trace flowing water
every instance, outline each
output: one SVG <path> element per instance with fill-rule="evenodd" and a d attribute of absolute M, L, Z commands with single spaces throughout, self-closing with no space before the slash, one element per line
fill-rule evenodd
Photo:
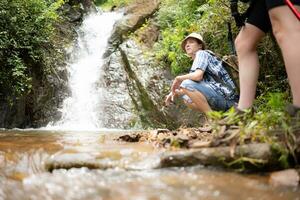
<path fill-rule="evenodd" d="M 226 200 L 255 199 L 277 200 L 282 199 L 300 199 L 300 188 L 271 187 L 268 183 L 268 177 L 264 175 L 244 175 L 232 172 L 200 166 L 157 169 L 153 168 L 161 152 L 166 150 L 156 150 L 148 143 L 126 144 L 113 140 L 119 133 L 111 131 L 95 132 L 79 132 L 27 130 L 2 130 L 0 134 L 0 199 L 18 200 L 29 199 L 49 199 L 58 200 L 63 199 L 78 200 L 85 199 L 126 200 L 147 199 L 151 200 L 214 199 Z M 93 168 L 91 164 L 86 167 L 79 166 L 85 163 L 92 163 L 98 159 L 98 168 Z M 66 163 L 70 163 L 77 167 L 66 169 Z"/>
<path fill-rule="evenodd" d="M 46 199 L 51 200 L 87 200 L 91 199 L 118 200 L 142 200 L 147 199 L 151 200 L 214 199 L 226 200 L 255 199 L 300 199 L 300 188 L 289 188 L 273 187 L 268 184 L 268 177 L 264 175 L 244 175 L 217 169 L 200 166 L 171 168 L 161 169 L 157 168 L 160 156 L 166 150 L 154 148 L 151 144 L 143 143 L 136 143 L 130 144 L 116 141 L 117 136 L 126 131 L 101 130 L 101 96 L 106 92 L 97 86 L 101 76 L 102 55 L 115 20 L 119 19 L 123 15 L 112 13 L 104 13 L 87 16 L 78 32 L 79 37 L 70 59 L 69 66 L 71 96 L 65 100 L 62 110 L 63 118 L 58 122 L 50 124 L 47 128 L 52 130 L 0 130 L 0 200 Z"/>
<path fill-rule="evenodd" d="M 94 130 L 102 127 L 103 113 L 102 106 L 103 95 L 105 95 L 105 89 L 100 87 L 102 78 L 103 55 L 106 48 L 108 39 L 110 36 L 115 22 L 122 17 L 122 13 L 105 13 L 92 13 L 83 20 L 81 27 L 77 30 L 78 38 L 76 43 L 72 50 L 67 68 L 69 72 L 69 87 L 71 91 L 71 96 L 65 99 L 63 105 L 61 112 L 62 112 L 62 119 L 57 122 L 53 122 L 48 125 L 49 130 L 50 129 L 86 130 Z"/>

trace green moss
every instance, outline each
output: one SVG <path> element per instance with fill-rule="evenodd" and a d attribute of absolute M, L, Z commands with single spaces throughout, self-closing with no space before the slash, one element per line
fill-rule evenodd
<path fill-rule="evenodd" d="M 237 170 L 242 172 L 247 170 L 254 169 L 262 169 L 269 163 L 265 160 L 261 159 L 256 159 L 245 157 L 241 157 L 231 162 L 225 164 L 230 168 L 233 168 Z"/>
<path fill-rule="evenodd" d="M 279 164 L 280 168 L 286 169 L 290 167 L 291 165 L 290 158 L 290 154 L 288 150 L 281 144 L 277 143 L 273 143 L 271 147 L 273 153 L 278 159 Z"/>

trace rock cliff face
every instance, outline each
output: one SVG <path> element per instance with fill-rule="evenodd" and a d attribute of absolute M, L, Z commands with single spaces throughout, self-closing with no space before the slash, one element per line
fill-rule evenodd
<path fill-rule="evenodd" d="M 105 88 L 107 92 L 105 96 L 104 106 L 106 115 L 104 125 L 109 128 L 128 128 L 132 127 L 141 128 L 157 127 L 164 128 L 175 128 L 183 124 L 187 125 L 191 124 L 195 125 L 200 123 L 200 116 L 186 109 L 182 104 L 168 108 L 163 107 L 163 101 L 166 94 L 167 94 L 173 78 L 168 70 L 158 64 L 152 51 L 153 44 L 156 42 L 159 36 L 159 29 L 152 20 L 153 16 L 159 5 L 159 1 L 149 1 L 141 0 L 126 10 L 124 18 L 116 24 L 108 45 L 107 51 L 104 55 L 106 62 L 104 69 Z M 146 20 L 150 21 L 149 26 L 141 31 L 139 29 Z M 127 33 L 134 33 L 137 37 L 130 37 Z"/>
<path fill-rule="evenodd" d="M 60 105 L 67 94 L 67 72 L 65 68 L 65 60 L 67 53 L 64 49 L 76 38 L 75 31 L 76 26 L 79 25 L 82 19 L 83 15 L 91 9 L 93 9 L 91 0 L 80 0 L 78 1 L 70 1 L 63 6 L 60 10 L 61 15 L 65 17 L 60 24 L 57 24 L 57 29 L 59 32 L 59 38 L 57 38 L 57 44 L 54 44 L 58 47 L 57 51 L 60 51 L 59 58 L 57 58 L 55 63 L 49 63 L 51 71 L 50 73 L 46 74 L 41 70 L 45 67 L 43 64 L 35 64 L 36 66 L 31 67 L 30 73 L 32 77 L 32 91 L 27 95 L 19 98 L 9 97 L 10 102 L 7 101 L 8 97 L 7 96 L 0 99 L 0 128 L 15 128 L 38 127 L 45 126 L 48 122 L 61 118 L 57 109 Z M 51 50 L 49 50 L 49 55 L 51 55 Z"/>
<path fill-rule="evenodd" d="M 105 127 L 112 128 L 142 128 L 160 126 L 173 126 L 175 125 L 161 109 L 159 98 L 164 98 L 160 96 L 162 88 L 165 84 L 166 80 L 163 76 L 164 70 L 157 66 L 153 67 L 154 59 L 150 56 L 146 57 L 141 45 L 139 45 L 132 39 L 128 39 L 128 33 L 132 33 L 142 26 L 143 23 L 153 15 L 158 8 L 159 1 L 140 1 L 126 9 L 123 19 L 118 22 L 115 26 L 105 54 L 106 62 L 104 68 L 104 86 L 106 90 L 104 105 L 104 112 L 106 116 L 103 123 Z"/>
<path fill-rule="evenodd" d="M 163 76 L 167 72 L 158 66 L 154 66 L 155 61 L 150 57 L 145 58 L 145 56 L 138 45 L 132 40 L 126 40 L 126 42 L 122 43 L 115 52 L 110 55 L 105 66 L 105 73 L 104 77 L 105 81 L 105 87 L 107 92 L 105 102 L 105 113 L 110 116 L 106 116 L 107 121 L 104 123 L 106 127 L 113 128 L 128 128 L 133 126 L 138 128 L 155 127 L 175 127 L 175 121 L 171 120 L 170 116 L 162 110 L 163 106 L 162 105 L 163 96 L 162 95 L 164 87 L 168 84 L 168 80 Z"/>

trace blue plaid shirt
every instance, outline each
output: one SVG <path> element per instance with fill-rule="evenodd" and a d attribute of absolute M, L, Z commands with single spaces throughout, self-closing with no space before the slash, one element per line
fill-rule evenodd
<path fill-rule="evenodd" d="M 227 71 L 223 68 L 222 63 L 222 61 L 217 59 L 217 57 L 212 55 L 212 54 L 204 50 L 199 50 L 196 54 L 196 56 L 193 62 L 193 64 L 190 70 L 190 73 L 200 69 L 200 70 L 204 71 L 203 80 L 201 81 L 205 81 L 211 88 L 219 93 L 227 99 L 231 100 L 235 100 L 237 96 L 236 92 L 235 91 L 236 87 L 233 81 Z M 221 83 L 213 77 L 217 76 L 225 83 Z"/>

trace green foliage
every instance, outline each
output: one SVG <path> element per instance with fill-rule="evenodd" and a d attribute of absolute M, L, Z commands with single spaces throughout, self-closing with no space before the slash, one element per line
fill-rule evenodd
<path fill-rule="evenodd" d="M 162 31 L 162 40 L 157 46 L 157 57 L 169 65 L 170 65 L 173 74 L 178 74 L 186 71 L 190 68 L 191 62 L 189 58 L 185 55 L 184 55 L 180 45 L 185 36 L 192 32 L 199 32 L 204 36 L 205 42 L 209 48 L 213 49 L 215 52 L 224 54 L 230 52 L 226 43 L 227 39 L 223 39 L 227 37 L 226 27 L 228 26 L 224 22 L 226 16 L 229 17 L 229 13 L 228 8 L 225 7 L 227 1 L 200 1 L 195 0 L 191 1 L 187 0 L 182 0 L 178 1 L 172 0 L 163 0 L 160 9 L 158 12 L 157 18 Z"/>
<path fill-rule="evenodd" d="M 161 30 L 161 39 L 156 46 L 156 55 L 164 64 L 166 66 L 170 67 L 173 74 L 175 75 L 182 73 L 187 72 L 191 65 L 191 61 L 184 53 L 181 49 L 180 44 L 183 38 L 191 32 L 198 32 L 202 34 L 208 48 L 220 55 L 226 55 L 231 54 L 227 36 L 228 33 L 227 22 L 231 23 L 234 38 L 238 33 L 239 29 L 235 25 L 233 18 L 231 17 L 230 10 L 229 1 L 225 0 L 162 0 L 159 11 L 157 13 L 157 20 Z M 259 46 L 258 49 L 261 68 L 258 85 L 258 90 L 257 94 L 265 96 L 267 92 L 282 92 L 287 90 L 288 86 L 284 65 L 280 53 L 280 51 L 274 39 L 271 35 L 267 35 Z M 241 10 L 245 10 L 249 4 L 240 4 Z"/>
<path fill-rule="evenodd" d="M 271 110 L 278 111 L 284 111 L 284 109 L 286 105 L 289 100 L 288 96 L 290 95 L 287 93 L 282 93 L 278 92 L 270 93 L 270 92 L 265 95 L 266 96 L 261 96 L 257 98 L 256 102 L 258 109 L 264 112 L 267 112 Z"/>
<path fill-rule="evenodd" d="M 290 153 L 286 147 L 285 149 L 283 145 L 278 143 L 273 143 L 271 147 L 274 154 L 277 154 L 279 158 L 278 160 L 281 168 L 285 168 L 285 169 L 290 167 L 290 163 L 289 158 Z"/>
<path fill-rule="evenodd" d="M 231 162 L 227 163 L 225 163 L 228 167 L 238 169 L 236 170 L 242 172 L 252 167 L 259 168 L 263 168 L 264 166 L 267 162 L 265 160 L 261 159 L 257 159 L 245 157 L 241 157 Z"/>
<path fill-rule="evenodd" d="M 161 60 L 170 65 L 173 74 L 177 74 L 186 71 L 190 68 L 191 62 L 189 58 L 185 55 L 184 55 L 180 45 L 182 40 L 184 36 L 191 32 L 198 30 L 197 20 L 201 17 L 202 13 L 198 11 L 198 7 L 204 3 L 204 1 L 194 0 L 191 1 L 187 0 L 165 0 L 161 3 L 159 11 L 157 15 L 158 22 L 162 31 L 162 39 L 160 43 L 156 46 L 157 52 L 156 57 Z"/>
<path fill-rule="evenodd" d="M 101 5 L 105 3 L 106 2 L 108 1 L 106 0 L 94 0 L 95 5 Z"/>
<path fill-rule="evenodd" d="M 234 109 L 230 109 L 229 111 L 225 112 L 211 112 L 209 115 L 211 119 L 216 122 L 225 119 L 226 125 L 238 125 L 240 129 L 240 132 L 245 134 L 254 140 L 258 139 L 261 142 L 265 142 L 270 139 L 267 134 L 275 130 L 288 131 L 289 127 L 289 119 L 284 112 L 284 108 L 287 102 L 285 98 L 287 94 L 281 93 L 270 93 L 265 96 L 260 97 L 255 103 L 257 110 L 254 114 L 250 109 L 245 111 L 245 113 L 241 115 L 237 115 L 234 111 Z"/>
<path fill-rule="evenodd" d="M 33 68 L 47 59 L 47 48 L 50 48 L 52 39 L 55 34 L 54 24 L 58 19 L 59 15 L 55 12 L 65 2 L 62 0 L 11 0 L 0 0 L 0 61 L 1 65 L 0 80 L 0 95 L 5 95 L 20 96 L 29 92 L 32 86 L 31 83 L 31 72 Z"/>
<path fill-rule="evenodd" d="M 230 16 L 229 1 L 225 0 L 221 0 L 217 1 L 213 0 L 209 0 L 206 4 L 204 4 L 197 9 L 204 13 L 198 22 L 199 29 L 203 35 L 208 47 L 216 53 L 221 55 L 230 54 L 230 52 L 227 40 L 227 36 L 228 32 L 227 27 L 227 23 L 231 18 Z"/>
<path fill-rule="evenodd" d="M 261 96 L 255 103 L 256 108 L 257 106 L 257 111 L 254 113 L 249 110 L 245 113 L 241 115 L 237 115 L 232 108 L 226 112 L 212 112 L 208 114 L 212 122 L 212 126 L 217 134 L 220 127 L 220 122 L 228 126 L 233 125 L 238 126 L 239 132 L 238 143 L 243 144 L 250 141 L 253 142 L 271 143 L 272 149 L 279 159 L 278 161 L 282 168 L 287 168 L 290 164 L 289 157 L 293 157 L 295 162 L 297 161 L 295 154 L 297 143 L 292 128 L 293 124 L 289 116 L 284 112 L 284 108 L 287 103 L 287 93 L 269 93 L 265 96 Z"/>
<path fill-rule="evenodd" d="M 261 95 L 265 96 L 269 92 L 273 92 L 278 93 L 289 91 L 289 87 L 286 73 L 282 57 L 278 46 L 275 39 L 272 35 L 267 35 L 259 46 L 258 48 L 260 63 L 261 64 L 258 84 L 257 91 L 257 95 Z"/>
<path fill-rule="evenodd" d="M 257 91 L 258 99 L 254 105 L 258 112 L 254 114 L 250 109 L 244 114 L 239 116 L 232 109 L 227 112 L 211 112 L 210 117 L 213 121 L 212 125 L 216 133 L 220 130 L 220 122 L 230 125 L 238 126 L 239 130 L 239 135 L 238 142 L 242 144 L 250 141 L 255 142 L 267 142 L 275 146 L 279 155 L 281 165 L 284 167 L 288 166 L 288 157 L 293 154 L 295 147 L 295 142 L 291 128 L 290 120 L 286 115 L 284 111 L 284 107 L 291 98 L 285 71 L 279 48 L 273 36 L 268 34 L 258 46 L 258 53 L 261 65 Z M 230 54 L 230 45 L 228 45 L 228 33 L 227 22 L 231 23 L 234 38 L 238 34 L 239 30 L 235 25 L 234 21 L 230 13 L 229 1 L 225 0 L 162 0 L 162 2 L 156 18 L 160 27 L 161 33 L 161 38 L 155 47 L 157 58 L 168 67 L 170 67 L 173 74 L 186 73 L 191 65 L 190 59 L 185 55 L 180 46 L 181 42 L 185 36 L 192 32 L 197 32 L 203 35 L 207 48 L 210 49 L 220 55 L 225 55 Z M 246 4 L 240 4 L 240 10 L 244 10 L 249 6 Z M 277 139 L 279 133 L 286 141 L 283 143 Z M 246 161 L 242 159 L 236 162 L 240 162 L 244 163 Z"/>

